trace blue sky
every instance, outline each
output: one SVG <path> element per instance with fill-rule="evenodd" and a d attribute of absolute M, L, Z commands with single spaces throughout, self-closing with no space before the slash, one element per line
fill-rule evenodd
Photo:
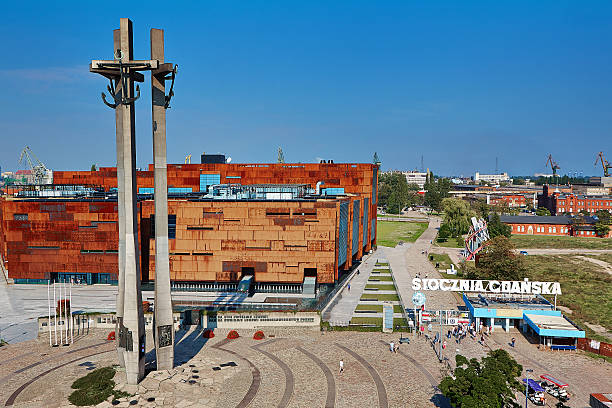
<path fill-rule="evenodd" d="M 18 169 L 19 151 L 27 144 L 50 168 L 65 170 L 114 165 L 114 114 L 99 98 L 106 85 L 104 78 L 88 73 L 89 60 L 112 58 L 112 30 L 119 27 L 119 17 L 129 17 L 134 21 L 135 55 L 140 60 L 149 58 L 149 28 L 165 28 L 166 60 L 179 64 L 174 100 L 168 115 L 168 162 L 182 162 L 186 154 L 226 153 L 236 162 L 274 162 L 280 145 L 288 162 L 312 162 L 321 157 L 339 162 L 370 162 L 376 150 L 386 169 L 420 168 L 420 157 L 437 174 L 471 175 L 475 171 L 492 172 L 498 156 L 500 170 L 520 175 L 542 172 L 549 152 L 565 172 L 583 171 L 585 175 L 601 173 L 593 165 L 597 152 L 603 150 L 612 162 L 612 23 L 611 1 L 415 2 L 244 1 L 154 2 L 125 2 L 127 6 L 116 7 L 111 3 L 66 2 L 55 8 L 48 2 L 11 2 L 3 5 L 3 23 L 0 27 L 3 44 L 0 163 L 3 169 Z M 150 87 L 148 76 L 137 104 L 137 164 L 143 167 L 152 161 Z"/>

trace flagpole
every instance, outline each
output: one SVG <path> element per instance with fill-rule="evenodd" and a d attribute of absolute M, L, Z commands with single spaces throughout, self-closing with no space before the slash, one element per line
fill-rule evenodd
<path fill-rule="evenodd" d="M 62 317 L 62 290 L 61 279 L 58 279 L 59 281 L 58 289 L 59 295 L 58 303 L 59 307 L 59 315 L 60 321 L 61 323 Z M 60 327 L 60 344 L 62 345 L 64 344 L 63 337 L 63 325 L 61 329 Z"/>
<path fill-rule="evenodd" d="M 49 343 L 51 347 L 52 345 L 51 331 L 50 322 L 51 322 L 50 315 L 51 308 L 50 301 L 50 279 L 48 282 L 48 321 L 47 323 L 49 335 Z"/>
<path fill-rule="evenodd" d="M 74 333 L 73 323 L 72 304 L 72 279 L 71 277 L 70 284 L 70 294 L 69 298 L 70 308 L 70 314 L 71 334 L 71 343 L 72 345 L 74 341 L 73 337 Z"/>
<path fill-rule="evenodd" d="M 68 318 L 68 314 L 66 301 L 67 293 L 66 282 L 66 278 L 64 278 L 64 303 L 65 333 L 65 344 L 68 345 L 68 324 L 69 326 Z"/>
<path fill-rule="evenodd" d="M 53 285 L 54 291 L 53 289 L 54 301 L 54 324 L 55 342 L 55 346 L 57 346 L 57 311 L 56 292 L 56 286 L 54 281 Z"/>

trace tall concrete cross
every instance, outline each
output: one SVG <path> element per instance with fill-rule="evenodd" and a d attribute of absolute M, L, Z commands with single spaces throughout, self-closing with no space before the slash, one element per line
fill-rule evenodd
<path fill-rule="evenodd" d="M 97 73 L 109 79 L 110 84 L 108 89 L 114 101 L 108 102 L 102 94 L 105 103 L 116 111 L 117 148 L 118 200 L 119 224 L 124 226 L 120 237 L 119 251 L 123 250 L 121 238 L 125 240 L 124 253 L 119 253 L 119 285 L 123 284 L 118 295 L 117 312 L 122 321 L 119 330 L 119 348 L 124 348 L 124 362 L 128 384 L 137 384 L 144 375 L 145 353 L 145 332 L 140 283 L 140 267 L 138 237 L 135 132 L 135 119 L 134 102 L 140 96 L 139 87 L 134 93 L 134 81 L 143 82 L 145 77 L 138 71 L 155 70 L 159 68 L 158 60 L 137 61 L 133 59 L 133 37 L 132 22 L 126 18 L 121 18 L 119 33 L 114 32 L 115 55 L 113 60 L 92 60 L 89 71 Z M 122 300 L 124 310 L 120 310 Z"/>
<path fill-rule="evenodd" d="M 159 61 L 159 68 L 151 71 L 152 117 L 154 161 L 155 236 L 155 272 L 154 331 L 157 369 L 162 370 L 172 369 L 174 362 L 174 329 L 170 285 L 168 234 L 168 201 L 167 178 L 166 129 L 166 111 L 173 93 L 172 89 L 177 68 L 170 63 L 164 63 L 164 31 L 159 29 L 151 29 L 150 33 L 151 49 L 151 59 Z M 172 79 L 172 84 L 168 97 L 165 92 L 165 83 L 166 79 Z"/>

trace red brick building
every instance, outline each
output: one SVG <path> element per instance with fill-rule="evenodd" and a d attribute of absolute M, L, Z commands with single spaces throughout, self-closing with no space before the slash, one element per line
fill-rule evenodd
<path fill-rule="evenodd" d="M 590 217 L 585 218 L 583 223 L 577 225 L 576 220 L 568 216 L 512 216 L 502 215 L 500 217 L 501 221 L 512 227 L 512 234 L 519 235 L 568 236 L 593 237 L 598 237 L 594 226 L 595 220 Z M 610 233 L 605 237 L 611 237 Z"/>
<path fill-rule="evenodd" d="M 511 208 L 516 208 L 525 207 L 527 204 L 527 200 L 524 194 L 507 194 L 502 196 L 491 196 L 490 201 L 490 205 L 495 205 L 503 203 L 507 204 Z"/>
<path fill-rule="evenodd" d="M 593 214 L 600 210 L 604 210 L 612 213 L 612 196 L 591 196 L 579 195 L 568 192 L 562 192 L 552 188 L 552 186 L 544 186 L 543 192 L 538 198 L 538 206 L 547 208 L 552 215 L 571 214 L 575 214 L 584 211 Z"/>

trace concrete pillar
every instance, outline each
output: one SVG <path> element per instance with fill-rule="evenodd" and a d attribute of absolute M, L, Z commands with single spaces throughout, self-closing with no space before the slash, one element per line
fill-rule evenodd
<path fill-rule="evenodd" d="M 123 137 L 124 193 L 125 223 L 125 261 L 124 284 L 124 312 L 123 321 L 126 339 L 125 361 L 127 384 L 136 384 L 144 377 L 145 349 L 145 335 L 140 276 L 140 266 L 138 236 L 137 203 L 135 130 L 135 115 L 134 102 L 126 105 L 122 104 L 117 107 L 122 113 Z M 126 18 L 121 18 L 121 48 L 123 61 L 133 60 L 133 47 L 132 22 Z M 130 77 L 127 81 L 127 89 L 123 89 L 124 95 L 130 98 L 134 97 L 134 80 Z"/>
<path fill-rule="evenodd" d="M 118 253 L 118 289 L 116 301 L 116 316 L 117 322 L 115 328 L 118 357 L 119 363 L 121 367 L 125 367 L 124 354 L 125 349 L 121 343 L 120 335 L 123 331 L 124 301 L 125 258 L 125 214 L 124 199 L 125 193 L 123 141 L 123 113 L 120 107 L 115 108 L 116 132 L 117 162 L 117 199 L 119 232 Z M 113 56 L 117 50 L 121 48 L 121 30 L 117 29 L 113 31 Z M 117 97 L 121 98 L 122 92 L 121 81 L 118 79 L 115 89 Z"/>
<path fill-rule="evenodd" d="M 165 78 L 168 73 L 167 69 L 161 68 L 151 74 L 154 165 L 155 233 L 155 302 L 154 307 L 155 327 L 154 327 L 157 370 L 173 369 L 174 359 L 174 332 L 170 284 L 168 230 L 168 198 L 167 175 L 166 132 Z M 151 49 L 151 59 L 159 60 L 160 65 L 164 63 L 164 31 L 159 29 L 151 29 L 150 33 Z"/>
<path fill-rule="evenodd" d="M 508 332 L 510 331 L 510 320 L 511 319 L 507 318 L 505 320 L 505 331 Z"/>
<path fill-rule="evenodd" d="M 476 317 L 475 320 L 476 318 L 476 331 L 478 332 L 480 329 L 481 324 L 480 317 Z"/>

